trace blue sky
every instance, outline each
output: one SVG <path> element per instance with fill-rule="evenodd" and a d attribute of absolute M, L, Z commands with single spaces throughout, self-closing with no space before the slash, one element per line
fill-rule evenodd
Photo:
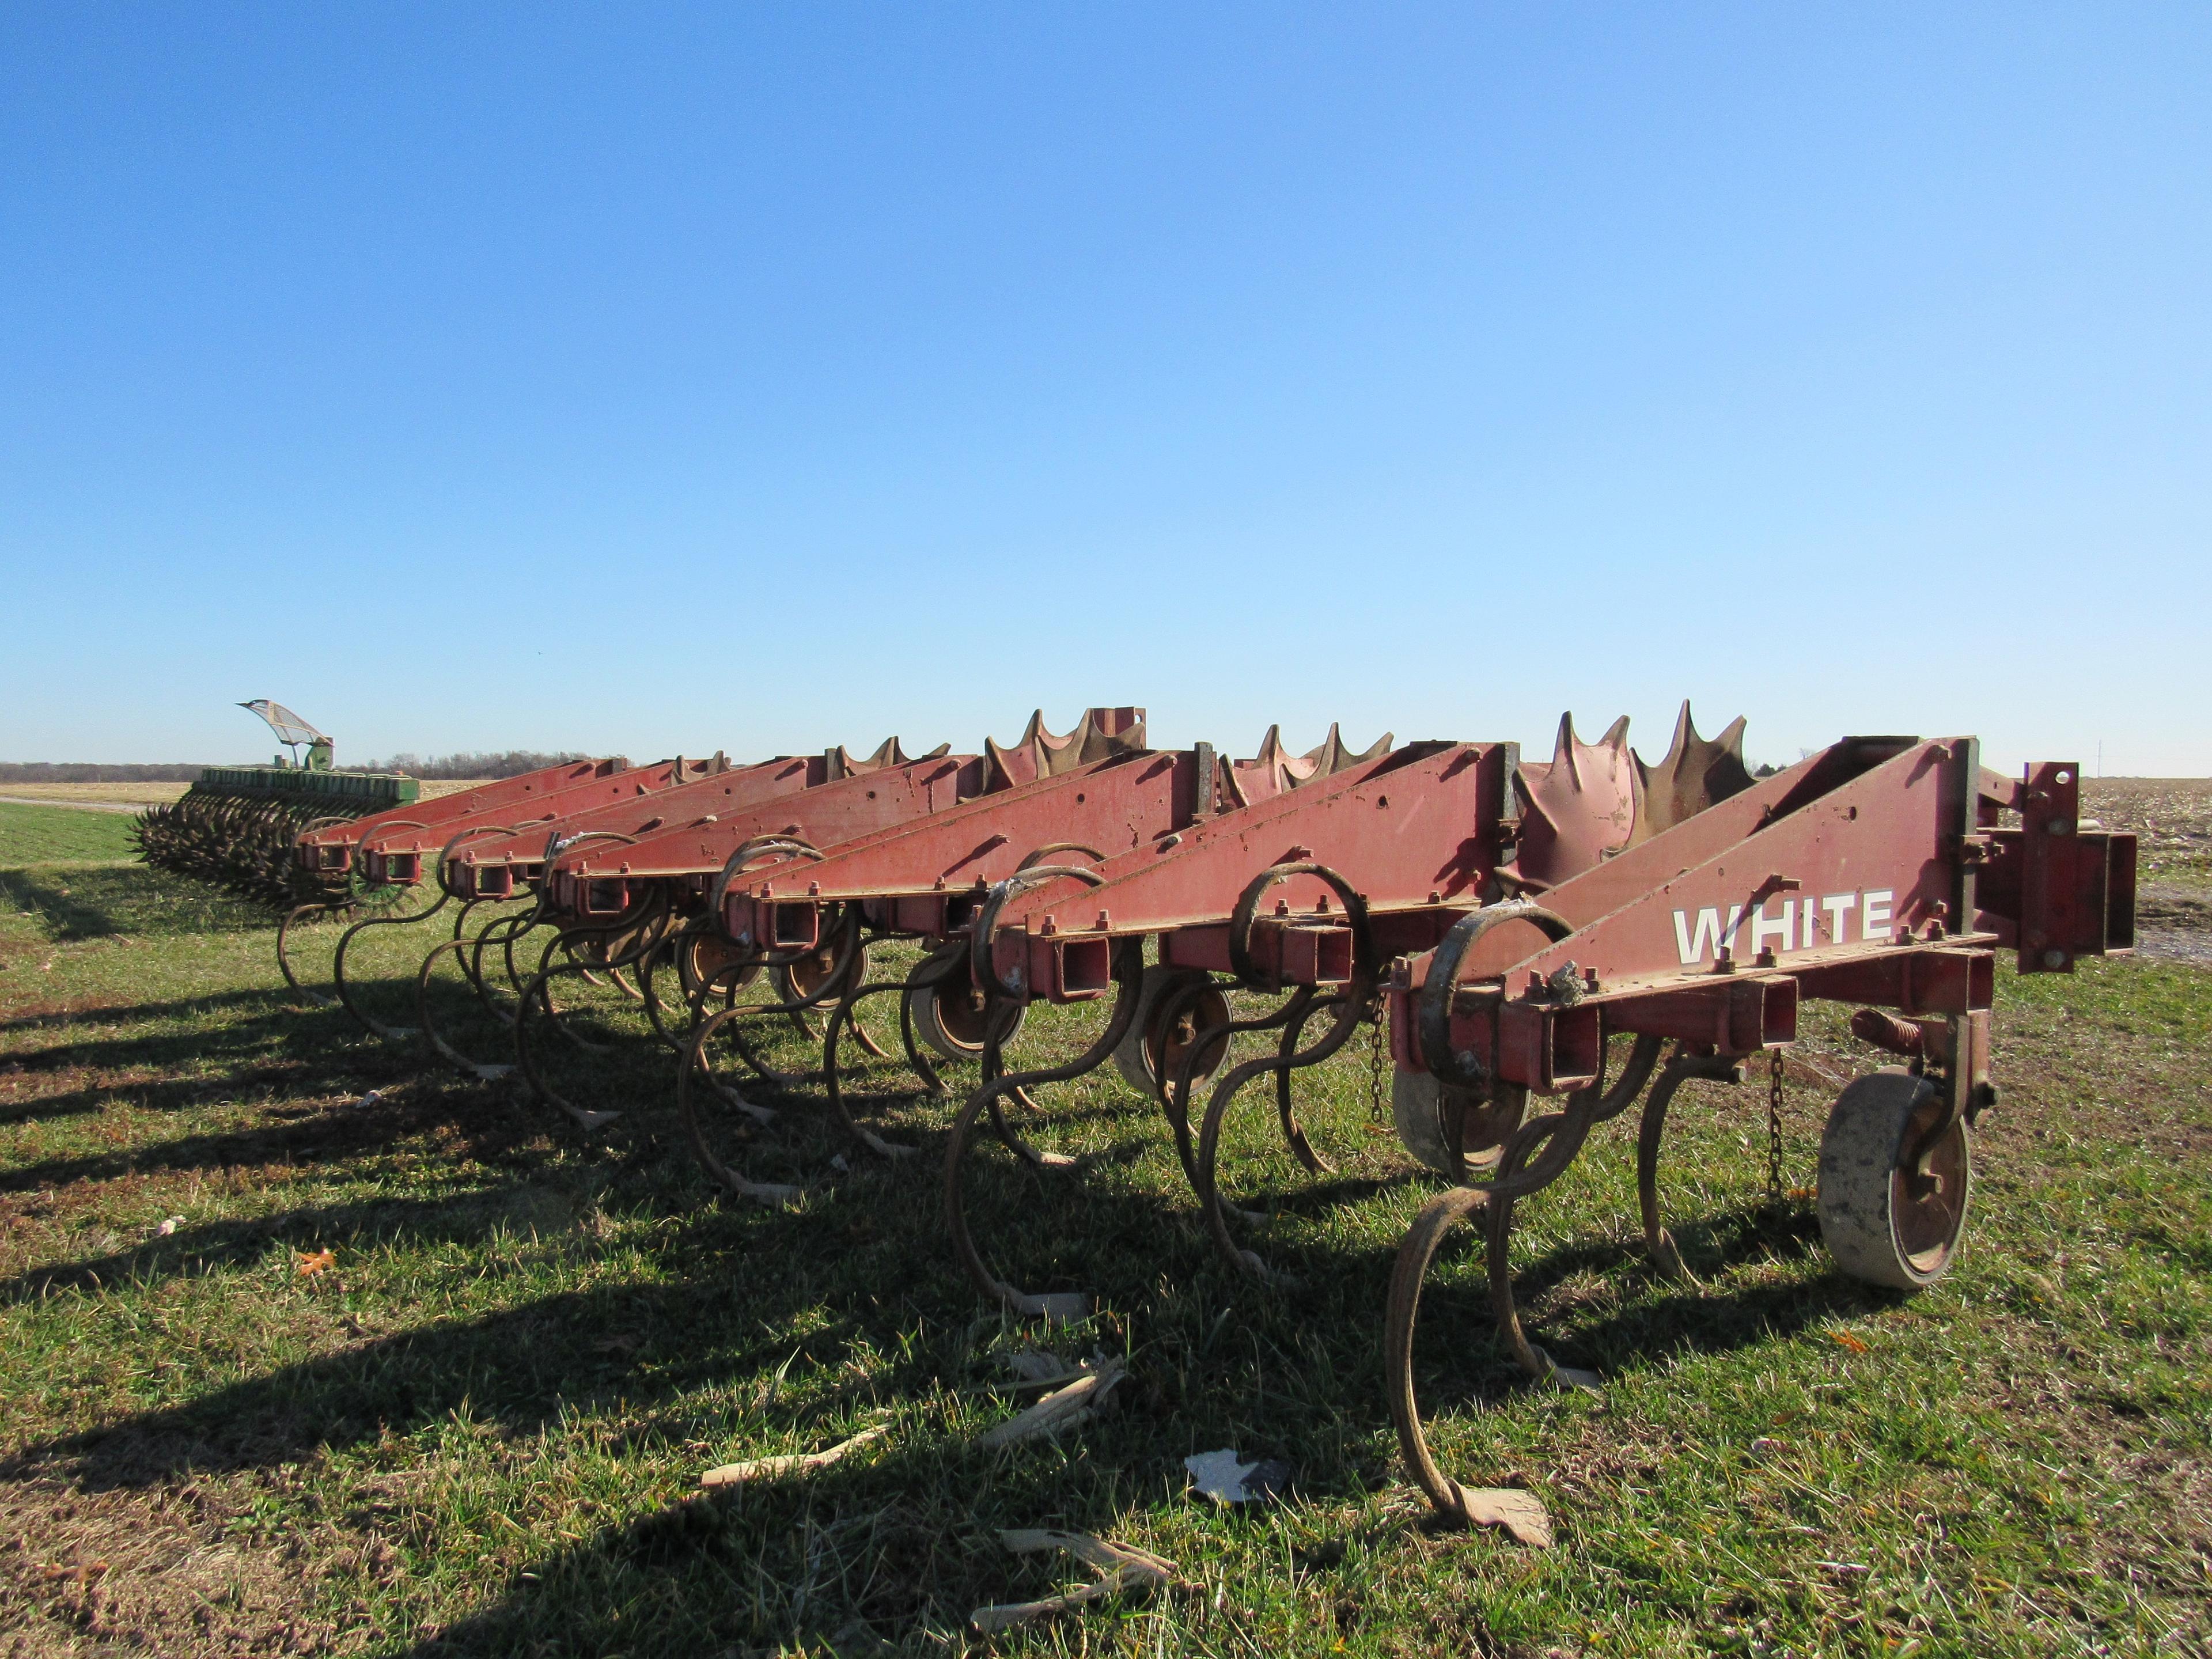
<path fill-rule="evenodd" d="M 237 759 L 270 747 L 237 700 L 275 696 L 337 736 L 341 757 L 525 745 L 654 755 L 1010 738 L 1037 704 L 1058 727 L 1087 702 L 1146 703 L 1155 740 L 1249 750 L 1270 720 L 1303 746 L 1326 731 L 1545 742 L 1564 707 L 1592 734 L 1623 712 L 1651 756 L 1686 696 L 1707 728 L 1748 714 L 1753 757 L 1785 760 L 1846 732 L 1980 732 L 1992 760 L 2104 757 L 2107 772 L 2212 773 L 2212 11 L 2201 7 L 887 7 L 13 6 L 0 28 L 0 760 Z"/>

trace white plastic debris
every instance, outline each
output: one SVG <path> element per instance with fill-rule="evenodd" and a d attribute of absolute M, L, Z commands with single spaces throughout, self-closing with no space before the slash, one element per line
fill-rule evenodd
<path fill-rule="evenodd" d="M 1233 1448 L 1186 1456 L 1184 1462 L 1198 1493 L 1224 1504 L 1240 1504 L 1280 1497 L 1297 1473 L 1291 1465 L 1279 1460 L 1261 1459 L 1247 1463 Z"/>

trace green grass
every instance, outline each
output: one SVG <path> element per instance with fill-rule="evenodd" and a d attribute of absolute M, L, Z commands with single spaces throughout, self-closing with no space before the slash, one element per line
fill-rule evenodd
<path fill-rule="evenodd" d="M 130 833 L 134 816 L 121 812 L 67 807 L 51 807 L 0 802 L 0 870 L 59 864 L 112 861 L 131 859 L 137 851 Z"/>
<path fill-rule="evenodd" d="M 1126 1353 L 1133 1373 L 1118 1413 L 1053 1442 L 981 1452 L 973 1437 L 1018 1408 L 998 1354 L 1034 1340 L 976 1299 L 943 1243 L 936 1152 L 950 1111 L 879 1063 L 860 1084 L 872 1121 L 924 1152 L 890 1164 L 841 1145 L 800 1091 L 743 1145 L 750 1173 L 807 1188 L 792 1212 L 716 1200 L 669 1103 L 673 1065 L 611 1001 L 579 1013 L 619 1040 L 605 1057 L 553 1049 L 563 1085 L 626 1115 L 593 1137 L 564 1131 L 507 1086 L 477 1085 L 278 994 L 267 919 L 203 889 L 134 867 L 0 871 L 0 1636 L 188 1650 L 565 1655 L 963 1650 L 968 1611 L 1074 1583 L 1077 1569 L 1006 1553 L 998 1528 L 1065 1526 L 1135 1543 L 1177 1561 L 1187 1585 L 995 1639 L 1004 1652 L 2057 1654 L 2203 1651 L 2212 1638 L 2212 1104 L 2205 1090 L 2212 972 L 2139 961 L 2001 984 L 1997 1110 L 1984 1120 L 1970 1248 L 1949 1279 L 1906 1301 L 1832 1274 L 1807 1206 L 1765 1211 L 1761 1091 L 1692 1085 L 1676 1106 L 1662 1184 L 1698 1294 L 1656 1278 L 1636 1245 L 1631 1120 L 1605 1130 L 1566 1180 L 1524 1208 L 1515 1255 L 1533 1337 L 1607 1379 L 1600 1395 L 1528 1389 L 1495 1350 L 1471 1240 L 1431 1283 L 1420 1358 L 1438 1453 L 1462 1478 L 1540 1488 L 1561 1529 L 1552 1552 L 1437 1528 L 1403 1480 L 1380 1389 L 1379 1310 L 1398 1237 L 1432 1188 L 1370 1118 L 1365 1038 L 1300 1088 L 1308 1127 L 1341 1166 L 1322 1182 L 1296 1171 L 1256 1099 L 1229 1150 L 1230 1190 L 1276 1208 L 1255 1244 L 1300 1288 L 1249 1285 L 1212 1255 L 1160 1122 L 1108 1073 L 1042 1093 L 1038 1142 L 1089 1158 L 1081 1175 L 1030 1176 L 994 1146 L 974 1159 L 974 1216 L 994 1261 L 1028 1290 L 1091 1290 L 1104 1311 L 1048 1340 L 1060 1353 Z M 1183 1493 L 1182 1456 L 1224 1445 L 1298 1466 L 1292 1502 L 1224 1514 Z M 830 1471 L 700 1500 L 696 1476 L 717 1462 L 826 1445 L 880 1419 L 892 1434 Z M 381 979 L 417 962 L 440 919 L 363 936 L 370 1006 L 397 1020 L 410 1000 Z M 447 973 L 437 994 L 453 1040 L 489 1060 L 501 1041 Z M 1789 1109 L 1790 1180 L 1808 1184 L 1823 1097 L 1798 1087 Z M 1100 1012 L 1071 1008 L 1032 1021 L 1030 1053 L 1069 1052 Z M 298 1253 L 325 1249 L 336 1265 L 302 1278 Z M 1818 1041 L 1848 1047 L 1825 1011 Z"/>

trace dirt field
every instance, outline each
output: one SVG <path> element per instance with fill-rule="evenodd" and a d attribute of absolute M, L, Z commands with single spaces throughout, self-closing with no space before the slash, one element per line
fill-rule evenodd
<path fill-rule="evenodd" d="M 170 803 L 181 796 L 190 786 L 183 782 L 143 782 L 139 783 L 0 783 L 0 799 L 16 802 L 82 806 L 100 806 L 131 809 Z"/>
<path fill-rule="evenodd" d="M 2141 947 L 2147 954 L 2174 956 L 2212 964 L 2212 781 L 2128 779 L 2084 782 L 2084 809 L 2109 828 L 2135 830 L 2139 838 L 2138 935 Z"/>
<path fill-rule="evenodd" d="M 0 800 L 50 805 L 137 810 L 149 805 L 165 805 L 179 798 L 191 786 L 184 782 L 153 783 L 0 784 Z M 429 799 L 474 787 L 479 780 L 461 781 L 425 781 L 421 784 L 420 798 Z"/>

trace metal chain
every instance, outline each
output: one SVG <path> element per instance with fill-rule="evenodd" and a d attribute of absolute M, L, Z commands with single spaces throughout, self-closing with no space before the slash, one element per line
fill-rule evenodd
<path fill-rule="evenodd" d="M 1767 1194 L 1769 1205 L 1779 1208 L 1783 1197 L 1782 1175 L 1784 1158 L 1782 1115 L 1784 1099 L 1785 1063 L 1781 1049 L 1771 1051 L 1768 1096 Z"/>
<path fill-rule="evenodd" d="M 1369 1103 L 1370 1121 L 1382 1121 L 1382 1079 L 1383 1060 L 1382 1030 L 1384 1014 L 1382 1006 L 1378 1000 L 1370 1021 L 1370 1058 L 1369 1084 Z"/>

